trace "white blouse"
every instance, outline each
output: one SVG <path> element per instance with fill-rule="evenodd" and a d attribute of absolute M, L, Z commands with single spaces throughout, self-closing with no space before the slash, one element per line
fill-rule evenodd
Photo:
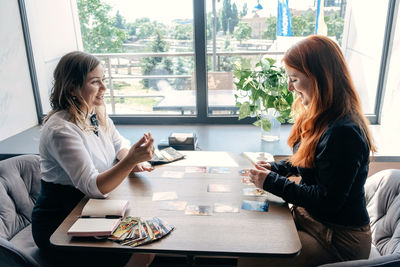
<path fill-rule="evenodd" d="M 99 198 L 103 198 L 107 196 L 102 194 L 99 190 L 96 182 L 98 175 L 112 167 L 118 153 L 123 148 L 129 148 L 130 143 L 118 133 L 111 119 L 108 118 L 109 129 L 107 132 L 104 126 L 99 126 L 98 136 L 92 131 L 89 132 L 81 130 L 78 126 L 68 121 L 70 114 L 66 111 L 59 111 L 50 117 L 43 127 L 41 131 L 40 143 L 39 147 L 42 178 L 44 181 L 59 184 L 73 186 L 89 197 Z"/>

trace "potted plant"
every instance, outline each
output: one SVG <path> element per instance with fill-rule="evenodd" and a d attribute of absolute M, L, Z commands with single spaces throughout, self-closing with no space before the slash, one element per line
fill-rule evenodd
<path fill-rule="evenodd" d="M 234 74 L 237 93 L 235 95 L 236 101 L 236 105 L 239 109 L 239 120 L 248 117 L 256 117 L 257 119 L 253 124 L 261 127 L 263 140 L 272 141 L 279 140 L 280 123 L 292 123 L 291 111 L 291 107 L 294 98 L 293 93 L 288 90 L 287 77 L 283 68 L 276 65 L 276 61 L 271 58 L 263 58 L 255 64 L 255 68 L 248 67 L 249 64 L 235 64 Z M 278 136 L 275 132 L 274 126 L 278 127 Z"/>

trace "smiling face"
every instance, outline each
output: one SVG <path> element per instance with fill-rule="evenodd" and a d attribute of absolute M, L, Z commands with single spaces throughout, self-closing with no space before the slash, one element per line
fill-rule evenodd
<path fill-rule="evenodd" d="M 288 88 L 291 92 L 292 91 L 294 90 L 301 98 L 304 106 L 308 106 L 311 102 L 313 96 L 312 83 L 311 79 L 308 77 L 303 73 L 289 66 L 285 66 L 286 72 L 289 78 L 288 84 Z"/>
<path fill-rule="evenodd" d="M 104 82 L 104 68 L 100 63 L 93 71 L 89 72 L 83 85 L 81 92 L 82 97 L 87 103 L 89 108 L 88 112 L 91 113 L 96 106 L 100 106 L 104 105 L 104 96 L 106 89 Z"/>

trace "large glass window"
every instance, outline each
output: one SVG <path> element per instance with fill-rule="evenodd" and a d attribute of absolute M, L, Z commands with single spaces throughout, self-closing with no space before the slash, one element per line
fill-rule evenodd
<path fill-rule="evenodd" d="M 117 123 L 250 123 L 252 119 L 238 120 L 237 90 L 233 73 L 238 64 L 252 70 L 262 57 L 272 58 L 279 64 L 284 52 L 293 44 L 311 34 L 324 34 L 335 40 L 341 47 L 360 95 L 364 112 L 376 122 L 386 70 L 381 67 L 389 55 L 384 52 L 390 36 L 386 32 L 387 25 L 394 23 L 388 13 L 390 0 L 379 3 L 370 3 L 360 0 L 278 0 L 274 1 L 260 0 L 154 0 L 141 1 L 120 0 L 76 0 L 79 15 L 80 31 L 84 50 L 94 54 L 103 61 L 106 71 L 108 90 L 106 98 L 107 110 Z M 246 101 L 244 94 L 238 101 Z"/>

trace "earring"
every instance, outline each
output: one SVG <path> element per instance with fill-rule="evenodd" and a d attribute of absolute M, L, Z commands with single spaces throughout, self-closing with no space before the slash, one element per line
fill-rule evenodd
<path fill-rule="evenodd" d="M 77 99 L 77 97 L 76 96 L 72 96 L 72 98 L 75 102 Z"/>

